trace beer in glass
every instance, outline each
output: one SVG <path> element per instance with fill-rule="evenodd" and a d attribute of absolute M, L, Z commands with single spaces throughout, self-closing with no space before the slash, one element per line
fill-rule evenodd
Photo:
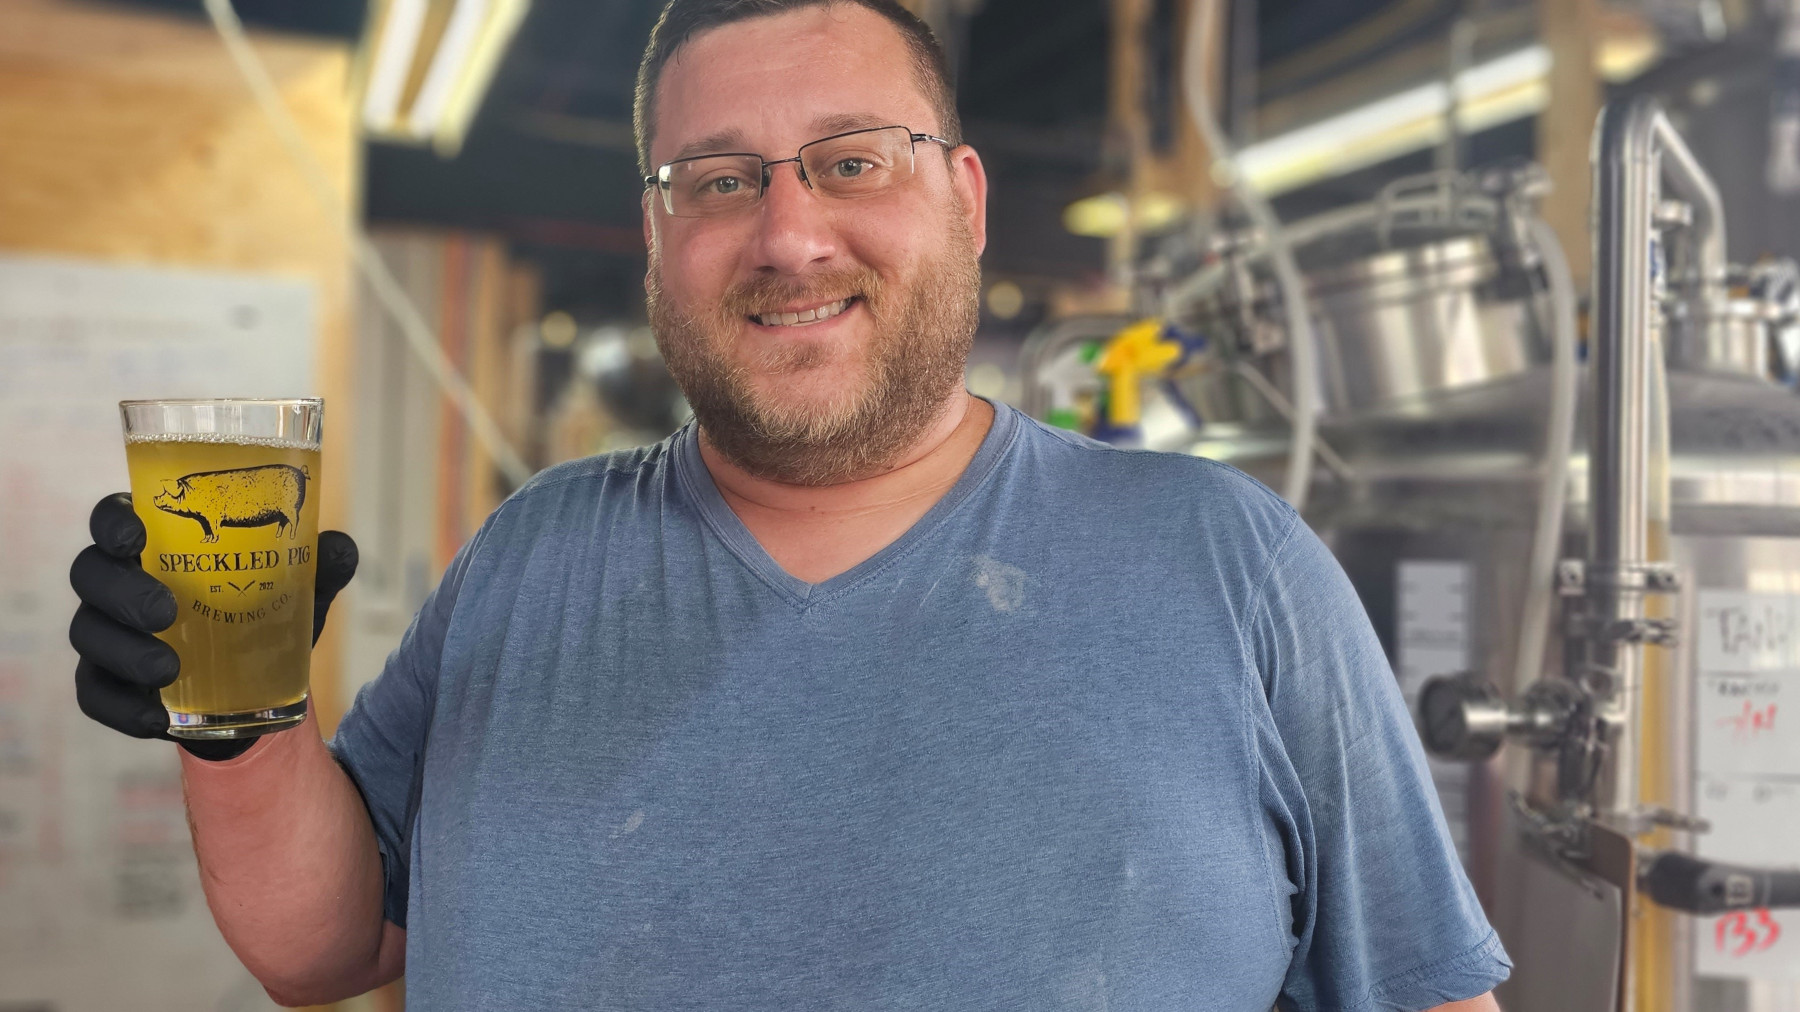
<path fill-rule="evenodd" d="M 133 505 L 147 532 L 142 568 L 172 589 L 179 609 L 175 624 L 157 635 L 178 652 L 180 676 L 161 692 L 173 736 L 196 739 L 248 737 L 292 727 L 305 718 L 311 645 L 318 520 L 322 400 L 237 400 L 129 401 L 121 403 Z"/>

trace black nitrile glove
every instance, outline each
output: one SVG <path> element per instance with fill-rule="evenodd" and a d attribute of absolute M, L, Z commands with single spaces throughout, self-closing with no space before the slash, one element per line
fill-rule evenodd
<path fill-rule="evenodd" d="M 133 737 L 172 740 L 200 758 L 220 761 L 244 753 L 256 738 L 203 741 L 178 739 L 168 734 L 168 716 L 157 690 L 173 682 L 180 668 L 176 650 L 151 635 L 172 626 L 178 613 L 174 593 L 140 567 L 147 533 L 132 507 L 130 494 L 120 493 L 101 499 L 90 516 L 90 531 L 94 544 L 80 551 L 70 570 L 70 582 L 82 602 L 70 626 L 69 640 L 80 656 L 75 675 L 77 701 L 82 711 L 97 722 Z M 341 531 L 322 531 L 318 540 L 313 639 L 316 644 L 332 600 L 354 575 L 359 557 L 354 541 Z"/>

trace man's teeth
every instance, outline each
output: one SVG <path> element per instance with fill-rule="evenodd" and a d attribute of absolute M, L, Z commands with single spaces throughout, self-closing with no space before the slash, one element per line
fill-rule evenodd
<path fill-rule="evenodd" d="M 763 326 L 790 326 L 824 321 L 841 313 L 849 307 L 853 299 L 848 298 L 834 303 L 796 313 L 772 313 L 759 315 L 757 319 Z"/>

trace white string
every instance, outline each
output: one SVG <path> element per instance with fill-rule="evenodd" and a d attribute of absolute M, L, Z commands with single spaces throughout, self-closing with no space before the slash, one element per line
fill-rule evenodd
<path fill-rule="evenodd" d="M 229 0 L 204 0 L 205 8 L 225 48 L 263 114 L 268 119 L 323 209 L 348 240 L 356 266 L 378 301 L 398 326 L 408 345 L 437 386 L 464 419 L 477 443 L 489 454 L 513 488 L 524 484 L 533 472 L 509 441 L 453 363 L 448 360 L 429 324 L 398 282 L 368 235 L 356 224 L 347 200 L 337 191 L 287 108 L 267 70 L 255 52 Z"/>

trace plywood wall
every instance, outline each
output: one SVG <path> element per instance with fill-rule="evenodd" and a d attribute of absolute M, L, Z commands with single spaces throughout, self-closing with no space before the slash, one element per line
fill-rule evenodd
<path fill-rule="evenodd" d="M 241 81 L 207 22 L 76 0 L 0 0 L 0 249 L 14 253 L 289 276 L 315 285 L 320 357 L 317 376 L 328 403 L 321 521 L 328 527 L 342 526 L 347 515 L 350 437 L 354 424 L 348 391 L 350 260 L 342 231 L 325 213 Z M 351 53 L 347 44 L 290 36 L 256 35 L 257 47 L 330 179 L 355 207 L 359 152 L 349 85 Z M 342 712 L 336 637 L 330 631 L 315 655 L 314 694 L 327 729 Z"/>

